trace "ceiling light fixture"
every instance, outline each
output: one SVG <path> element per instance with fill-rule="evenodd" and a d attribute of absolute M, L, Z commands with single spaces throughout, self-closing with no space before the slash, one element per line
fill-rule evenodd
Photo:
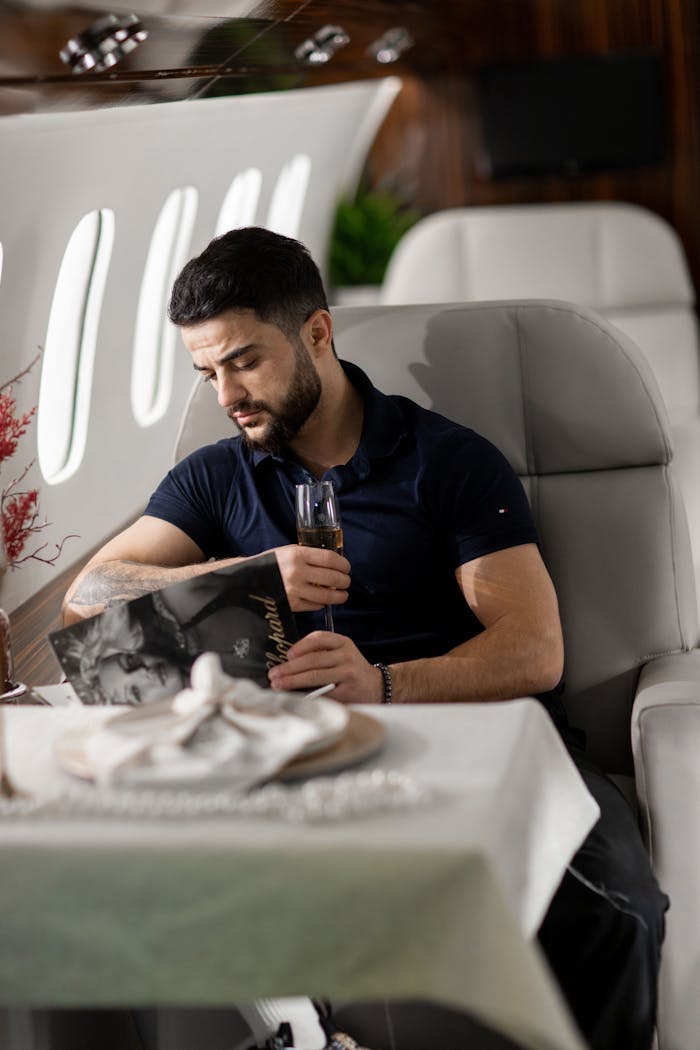
<path fill-rule="evenodd" d="M 295 57 L 301 62 L 312 65 L 322 64 L 326 62 L 340 49 L 349 43 L 350 38 L 343 27 L 335 25 L 325 25 L 311 37 L 306 39 L 295 50 Z"/>
<path fill-rule="evenodd" d="M 387 64 L 396 61 L 403 53 L 414 45 L 415 41 L 408 29 L 402 26 L 398 26 L 389 29 L 368 47 L 367 51 L 378 63 Z"/>
<path fill-rule="evenodd" d="M 147 38 L 148 34 L 136 14 L 107 14 L 96 21 L 83 32 L 70 39 L 60 53 L 61 60 L 77 74 L 88 72 L 103 72 L 112 67 Z"/>

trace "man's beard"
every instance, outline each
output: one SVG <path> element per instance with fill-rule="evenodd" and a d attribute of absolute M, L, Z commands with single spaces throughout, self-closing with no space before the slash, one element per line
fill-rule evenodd
<path fill-rule="evenodd" d="M 273 412 L 264 401 L 238 403 L 231 411 L 267 411 L 269 419 L 262 433 L 255 437 L 251 435 L 245 427 L 241 428 L 243 437 L 250 448 L 267 452 L 273 455 L 282 456 L 287 453 L 291 442 L 318 405 L 321 394 L 321 381 L 301 340 L 293 340 L 295 351 L 295 366 L 290 385 L 279 411 Z"/>

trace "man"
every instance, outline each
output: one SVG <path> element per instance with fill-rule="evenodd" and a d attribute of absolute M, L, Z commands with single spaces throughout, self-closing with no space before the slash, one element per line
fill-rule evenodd
<path fill-rule="evenodd" d="M 212 569 L 211 556 L 222 565 L 274 548 L 292 610 L 303 615 L 330 605 L 348 607 L 335 610 L 338 634 L 310 634 L 292 650 L 286 667 L 272 671 L 271 683 L 282 688 L 311 688 L 330 679 L 337 683 L 333 698 L 346 702 L 381 700 L 384 678 L 343 631 L 346 623 L 370 655 L 382 654 L 391 667 L 393 701 L 503 699 L 554 688 L 562 673 L 563 648 L 554 590 L 536 547 L 536 537 L 523 491 L 497 450 L 472 433 L 465 444 L 464 430 L 406 402 L 380 398 L 356 368 L 349 379 L 333 351 L 332 324 L 321 282 L 304 294 L 294 289 L 284 298 L 274 266 L 286 266 L 287 242 L 263 230 L 249 230 L 211 248 L 226 271 L 226 243 L 232 244 L 247 272 L 234 280 L 248 284 L 241 298 L 256 305 L 226 309 L 227 290 L 217 306 L 186 302 L 187 267 L 174 287 L 170 316 L 180 325 L 196 371 L 215 388 L 220 404 L 243 430 L 243 438 L 196 455 L 169 475 L 137 523 L 102 548 L 73 584 L 66 602 L 66 622 L 103 610 L 104 606 Z M 294 484 L 311 476 L 330 476 L 339 491 L 346 546 L 352 557 L 353 587 L 349 560 L 332 552 L 296 545 L 293 511 Z M 476 522 L 457 540 L 456 563 L 447 570 L 432 536 L 444 514 L 457 515 L 479 487 L 491 486 L 494 474 L 499 478 L 498 505 L 510 505 L 510 514 L 477 523 L 494 534 L 476 541 Z M 373 399 L 374 442 L 388 447 L 397 440 L 390 428 L 422 428 L 419 446 L 401 451 L 391 488 L 364 477 L 362 434 L 365 404 L 358 382 Z M 403 505 L 407 518 L 418 518 L 413 505 L 422 485 L 434 519 L 430 529 L 411 519 L 407 537 L 382 535 L 382 520 Z M 444 508 L 444 480 L 431 492 L 432 478 L 419 475 L 440 463 L 456 505 Z M 254 249 L 261 257 L 257 268 L 273 273 L 266 282 L 244 262 Z M 455 486 L 460 467 L 459 455 L 472 484 Z M 278 484 L 284 484 L 286 520 L 280 521 Z M 361 550 L 353 537 L 370 524 L 371 531 Z M 285 274 L 289 282 L 308 284 L 309 276 Z M 426 660 L 406 660 L 407 655 L 420 652 Z M 420 620 L 421 641 L 417 645 L 415 621 Z M 227 505 L 233 478 L 238 489 Z M 478 466 L 478 456 L 487 458 L 486 468 Z"/>
<path fill-rule="evenodd" d="M 198 451 L 175 467 L 154 493 L 142 518 L 98 552 L 76 580 L 66 599 L 66 618 L 75 619 L 172 581 L 208 571 L 212 557 L 221 565 L 273 549 L 302 636 L 268 678 L 275 689 L 308 689 L 333 681 L 332 697 L 346 703 L 495 701 L 541 693 L 558 719 L 562 714 L 553 695 L 563 672 L 563 645 L 555 590 L 538 551 L 536 534 L 523 488 L 502 455 L 483 438 L 403 398 L 381 395 L 359 369 L 336 359 L 332 323 L 319 273 L 303 245 L 260 228 L 231 230 L 186 265 L 175 283 L 168 313 L 181 332 L 196 372 L 215 388 L 219 403 L 242 434 Z M 654 882 L 631 812 L 612 785 L 578 755 L 578 763 L 604 814 L 570 867 L 540 932 L 541 941 L 582 1030 L 596 1050 L 649 1050 L 654 1023 L 657 971 L 666 901 Z M 333 480 L 338 494 L 347 556 L 295 544 L 294 491 L 296 483 L 322 477 Z M 334 605 L 336 633 L 320 630 L 324 606 Z"/>

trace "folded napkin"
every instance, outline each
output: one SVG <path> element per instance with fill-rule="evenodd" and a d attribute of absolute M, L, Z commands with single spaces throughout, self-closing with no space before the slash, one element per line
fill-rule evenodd
<path fill-rule="evenodd" d="M 275 774 L 281 767 L 327 735 L 319 720 L 309 716 L 301 701 L 320 694 L 320 689 L 305 698 L 296 693 L 273 692 L 245 679 L 234 679 L 223 673 L 217 654 L 204 652 L 195 662 L 191 671 L 191 686 L 170 700 L 143 705 L 113 719 L 91 732 L 84 741 L 85 755 L 97 783 L 165 787 L 221 787 L 242 792 Z"/>

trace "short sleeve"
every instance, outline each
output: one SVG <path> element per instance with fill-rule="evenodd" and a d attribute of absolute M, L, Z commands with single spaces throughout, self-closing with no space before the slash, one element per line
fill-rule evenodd
<path fill-rule="evenodd" d="M 171 523 L 187 534 L 200 548 L 206 558 L 214 557 L 235 556 L 238 552 L 231 549 L 230 541 L 223 535 L 224 506 L 235 484 L 238 462 L 224 442 L 197 450 L 171 469 L 152 494 L 144 513 Z"/>
<path fill-rule="evenodd" d="M 472 431 L 460 429 L 456 434 L 452 434 L 441 452 L 439 465 L 436 471 L 441 490 L 435 501 L 441 508 L 438 526 L 442 531 L 454 568 L 478 557 L 519 545 L 538 542 L 538 536 L 525 490 L 520 480 L 502 453 L 491 442 Z"/>

